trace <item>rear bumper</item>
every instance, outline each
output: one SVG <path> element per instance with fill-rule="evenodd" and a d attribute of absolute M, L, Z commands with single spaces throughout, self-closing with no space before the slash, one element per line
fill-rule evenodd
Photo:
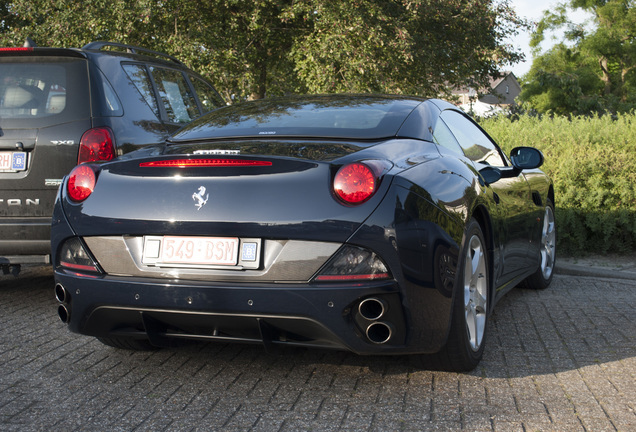
<path fill-rule="evenodd" d="M 63 295 L 57 310 L 73 332 L 99 337 L 129 337 L 149 340 L 157 346 L 169 345 L 171 339 L 188 339 L 236 341 L 269 345 L 286 344 L 344 349 L 360 354 L 409 354 L 437 352 L 445 345 L 450 327 L 456 269 L 457 245 L 439 226 L 427 222 L 423 233 L 414 232 L 408 214 L 396 222 L 395 199 L 385 199 L 364 224 L 347 237 L 333 236 L 344 222 L 332 220 L 310 223 L 284 224 L 217 223 L 181 222 L 172 226 L 167 221 L 124 220 L 120 223 L 105 219 L 95 220 L 96 225 L 79 226 L 94 237 L 90 239 L 77 230 L 76 222 L 84 217 L 73 217 L 73 230 L 59 202 L 54 211 L 52 230 L 53 260 L 56 281 Z M 382 258 L 393 276 L 393 280 L 343 284 L 307 282 L 318 269 L 305 270 L 315 254 L 317 262 L 323 263 L 330 257 L 312 248 L 303 261 L 297 249 L 284 259 L 275 254 L 271 255 L 272 264 L 289 264 L 283 271 L 271 273 L 229 277 L 223 272 L 149 271 L 134 260 L 140 249 L 121 235 L 123 226 L 126 232 L 133 233 L 230 233 L 240 237 L 254 237 L 314 243 L 318 242 L 347 243 L 372 250 Z M 65 240 L 76 235 L 90 244 L 90 253 L 95 254 L 104 275 L 74 274 L 59 267 L 59 249 Z M 372 297 L 385 305 L 383 315 L 373 319 L 364 318 L 359 309 L 360 303 Z M 133 263 L 125 269 L 120 267 L 125 258 Z M 263 262 L 270 262 L 266 243 Z M 399 202 L 408 202 L 407 197 L 399 196 Z M 299 268 L 306 272 L 304 276 L 296 274 Z M 94 232 L 96 228 L 112 232 Z M 383 342 L 382 334 L 391 336 Z M 262 270 L 272 268 L 268 263 Z M 287 270 L 294 270 L 292 277 Z"/>
<path fill-rule="evenodd" d="M 195 282 L 121 278 L 108 276 L 89 280 L 83 276 L 56 271 L 55 276 L 60 315 L 69 325 L 70 331 L 97 337 L 128 337 L 148 340 L 156 346 L 169 346 L 174 339 L 232 341 L 263 344 L 267 346 L 286 344 L 300 346 L 342 349 L 361 354 L 392 354 L 436 351 L 440 347 L 427 347 L 413 342 L 410 337 L 406 315 L 398 285 L 395 281 L 370 282 L 363 285 L 326 285 L 264 284 L 257 286 L 224 286 Z M 360 308 L 360 302 L 366 299 L 375 299 L 381 306 L 381 313 L 371 314 Z"/>
<path fill-rule="evenodd" d="M 50 264 L 50 255 L 2 255 L 0 258 L 0 265 L 16 265 L 39 264 Z"/>
<path fill-rule="evenodd" d="M 46 264 L 50 263 L 50 241 L 51 217 L 38 217 L 36 218 L 0 218 L 0 264 Z"/>

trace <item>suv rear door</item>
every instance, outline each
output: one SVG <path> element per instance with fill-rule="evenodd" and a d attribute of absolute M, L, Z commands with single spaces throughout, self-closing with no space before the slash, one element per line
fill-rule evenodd
<path fill-rule="evenodd" d="M 29 51 L 0 51 L 0 256 L 10 260 L 11 255 L 37 255 L 48 254 L 50 249 L 49 229 L 52 210 L 58 186 L 62 178 L 76 164 L 78 147 L 82 134 L 91 127 L 91 105 L 86 58 L 82 54 L 71 50 L 57 49 L 38 49 Z M 21 263 L 29 262 L 27 258 L 22 257 Z"/>
<path fill-rule="evenodd" d="M 78 162 L 107 160 L 148 145 L 162 143 L 168 135 L 193 119 L 226 103 L 211 86 L 173 57 L 142 48 L 107 42 L 96 42 L 79 49 L 42 48 L 34 47 L 0 49 L 0 270 L 19 270 L 19 265 L 29 263 L 47 263 L 50 252 L 50 220 L 57 189 L 63 178 Z"/>

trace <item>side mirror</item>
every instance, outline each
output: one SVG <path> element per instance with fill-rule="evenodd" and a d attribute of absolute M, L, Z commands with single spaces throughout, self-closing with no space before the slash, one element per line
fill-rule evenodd
<path fill-rule="evenodd" d="M 491 166 L 487 166 L 478 171 L 481 176 L 480 183 L 482 179 L 486 186 L 496 182 L 501 179 L 503 174 L 498 168 Z"/>
<path fill-rule="evenodd" d="M 511 151 L 510 158 L 512 164 L 515 168 L 520 170 L 529 169 L 534 169 L 539 167 L 543 164 L 544 160 L 543 154 L 538 150 L 534 148 L 530 147 L 516 147 Z"/>

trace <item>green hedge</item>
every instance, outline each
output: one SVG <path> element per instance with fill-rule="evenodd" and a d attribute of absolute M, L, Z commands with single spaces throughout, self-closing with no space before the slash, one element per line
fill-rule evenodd
<path fill-rule="evenodd" d="M 515 146 L 531 146 L 540 149 L 544 154 L 546 161 L 542 169 L 552 177 L 555 187 L 556 215 L 558 230 L 558 244 L 560 251 L 567 254 L 596 253 L 628 253 L 636 250 L 636 113 L 613 118 L 609 116 L 589 118 L 535 117 L 523 116 L 512 119 L 503 116 L 481 120 L 480 124 L 495 138 L 507 153 Z"/>

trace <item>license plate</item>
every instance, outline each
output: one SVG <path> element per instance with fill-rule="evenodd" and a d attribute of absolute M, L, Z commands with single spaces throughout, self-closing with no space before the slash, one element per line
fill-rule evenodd
<path fill-rule="evenodd" d="M 151 236 L 143 236 L 142 264 L 151 267 L 182 268 L 220 268 L 232 270 L 251 270 L 260 268 L 262 239 L 257 238 L 178 236 Z"/>
<path fill-rule="evenodd" d="M 27 166 L 27 156 L 26 152 L 10 152 L 6 151 L 4 152 L 0 152 L 0 171 L 11 171 L 13 172 L 26 170 Z"/>
<path fill-rule="evenodd" d="M 215 265 L 230 266 L 235 266 L 238 262 L 239 239 L 235 237 L 193 237 L 165 236 L 160 239 L 156 239 L 154 244 L 152 240 L 147 240 L 144 256 L 150 258 L 157 254 L 159 262 L 165 264 Z"/>

